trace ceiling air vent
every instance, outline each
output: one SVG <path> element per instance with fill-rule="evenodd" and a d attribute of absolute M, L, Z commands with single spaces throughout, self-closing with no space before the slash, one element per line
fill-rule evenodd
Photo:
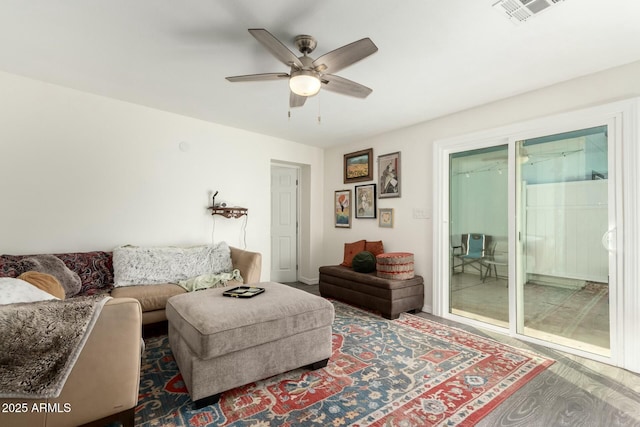
<path fill-rule="evenodd" d="M 501 0 L 493 4 L 493 7 L 501 13 L 506 14 L 513 22 L 518 23 L 524 22 L 533 16 L 564 0 Z"/>

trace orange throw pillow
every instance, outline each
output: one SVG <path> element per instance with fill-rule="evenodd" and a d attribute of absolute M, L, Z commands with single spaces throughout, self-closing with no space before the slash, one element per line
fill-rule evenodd
<path fill-rule="evenodd" d="M 62 300 L 65 300 L 65 292 L 59 281 L 53 276 L 49 274 L 32 271 L 28 271 L 17 277 L 22 280 L 23 280 L 40 289 Z"/>
<path fill-rule="evenodd" d="M 351 268 L 352 267 L 352 263 L 354 256 L 361 252 L 365 250 L 365 246 L 366 240 L 361 240 L 356 242 L 350 243 L 345 243 L 344 248 L 344 257 L 343 262 L 339 265 Z"/>
<path fill-rule="evenodd" d="M 365 246 L 365 251 L 371 252 L 374 256 L 380 255 L 380 254 L 384 253 L 383 241 L 366 241 Z"/>

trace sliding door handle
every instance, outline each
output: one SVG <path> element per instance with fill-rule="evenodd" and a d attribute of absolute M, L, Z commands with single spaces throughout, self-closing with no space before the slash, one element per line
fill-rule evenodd
<path fill-rule="evenodd" d="M 615 252 L 616 248 L 616 228 L 614 227 L 603 234 L 601 241 L 602 245 L 605 249 L 606 250 L 610 252 Z"/>

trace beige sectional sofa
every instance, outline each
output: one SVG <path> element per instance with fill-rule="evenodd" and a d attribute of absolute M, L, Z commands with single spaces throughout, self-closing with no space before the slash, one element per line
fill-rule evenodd
<path fill-rule="evenodd" d="M 110 419 L 122 421 L 124 426 L 133 426 L 133 413 L 137 404 L 140 373 L 142 325 L 166 320 L 165 305 L 171 296 L 187 292 L 176 284 L 142 285 L 113 288 L 113 261 L 111 252 L 95 252 L 54 254 L 72 271 L 78 274 L 81 284 L 80 295 L 110 294 L 113 298 L 106 303 L 59 397 L 43 401 L 32 399 L 0 399 L 5 408 L 17 408 L 16 403 L 27 404 L 28 412 L 0 411 L 0 426 L 72 426 L 90 423 L 96 426 L 105 425 Z M 233 267 L 239 269 L 245 284 L 259 282 L 261 271 L 261 254 L 230 247 Z M 1 255 L 0 260 L 0 277 L 18 277 L 21 273 L 21 260 L 27 256 Z M 60 411 L 32 411 L 33 403 L 59 403 L 48 408 L 59 408 Z M 71 408 L 65 412 L 65 403 Z"/>

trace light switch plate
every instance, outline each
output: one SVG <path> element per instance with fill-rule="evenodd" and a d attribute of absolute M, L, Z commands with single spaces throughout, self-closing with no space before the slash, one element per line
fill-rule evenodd
<path fill-rule="evenodd" d="M 429 219 L 430 217 L 428 210 L 425 208 L 414 208 L 413 211 L 413 218 L 416 219 Z"/>

